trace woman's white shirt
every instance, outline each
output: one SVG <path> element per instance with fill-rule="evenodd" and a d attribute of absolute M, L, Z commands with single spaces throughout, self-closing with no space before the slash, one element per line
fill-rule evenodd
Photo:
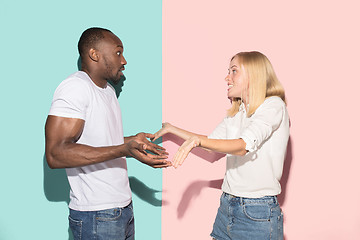
<path fill-rule="evenodd" d="M 269 97 L 258 108 L 253 115 L 247 117 L 244 105 L 241 105 L 238 113 L 233 117 L 226 117 L 215 129 L 208 137 L 212 139 L 243 139 L 246 144 L 247 155 L 239 156 L 228 154 L 227 157 L 226 172 L 222 187 L 223 191 L 232 195 L 241 197 L 256 198 L 278 195 L 281 191 L 280 180 L 283 171 L 283 167 L 289 136 L 289 118 L 286 106 L 282 99 L 278 97 Z"/>

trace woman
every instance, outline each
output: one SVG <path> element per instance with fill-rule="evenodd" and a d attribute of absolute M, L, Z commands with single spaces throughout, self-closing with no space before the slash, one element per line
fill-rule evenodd
<path fill-rule="evenodd" d="M 219 240 L 228 239 L 283 239 L 283 219 L 281 210 L 276 197 L 281 191 L 280 181 L 289 135 L 289 119 L 286 107 L 284 90 L 277 78 L 270 62 L 264 54 L 257 52 L 241 52 L 232 57 L 229 67 L 229 72 L 225 79 L 228 85 L 228 96 L 232 101 L 232 106 L 228 111 L 228 115 L 215 129 L 208 137 L 183 130 L 168 123 L 164 123 L 162 128 L 155 135 L 154 140 L 168 133 L 174 134 L 181 138 L 185 141 L 174 156 L 173 164 L 175 168 L 181 165 L 191 150 L 195 147 L 200 147 L 210 150 L 227 154 L 227 166 L 222 188 L 223 193 L 221 197 L 220 204 L 211 235 L 215 239 Z"/>

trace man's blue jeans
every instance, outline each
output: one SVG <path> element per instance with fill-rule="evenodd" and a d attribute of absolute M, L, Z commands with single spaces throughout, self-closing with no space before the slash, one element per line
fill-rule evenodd
<path fill-rule="evenodd" d="M 121 208 L 117 208 L 109 209 L 98 211 L 78 211 L 70 209 L 69 222 L 70 229 L 71 229 L 75 240 L 89 240 L 93 239 L 104 240 L 134 240 L 134 223 L 133 206 L 131 202 L 127 207 Z"/>

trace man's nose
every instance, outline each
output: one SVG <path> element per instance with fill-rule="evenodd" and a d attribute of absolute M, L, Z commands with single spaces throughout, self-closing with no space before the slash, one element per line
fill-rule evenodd
<path fill-rule="evenodd" d="M 127 63 L 127 62 L 124 56 L 122 56 L 121 63 L 122 65 L 126 65 Z"/>

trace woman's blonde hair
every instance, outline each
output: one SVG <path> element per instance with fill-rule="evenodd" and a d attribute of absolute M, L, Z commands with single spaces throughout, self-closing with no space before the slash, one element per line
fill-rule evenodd
<path fill-rule="evenodd" d="M 247 116 L 250 117 L 256 110 L 265 100 L 267 98 L 271 96 L 278 96 L 286 103 L 285 97 L 285 93 L 284 89 L 281 84 L 277 78 L 273 68 L 270 62 L 266 56 L 261 53 L 256 51 L 250 52 L 240 52 L 233 56 L 231 60 L 236 59 L 239 65 L 243 65 L 249 82 L 248 95 L 249 96 L 248 101 Z M 232 117 L 235 116 L 238 111 L 241 104 L 241 98 L 232 98 L 232 107 L 228 111 L 228 116 Z"/>

